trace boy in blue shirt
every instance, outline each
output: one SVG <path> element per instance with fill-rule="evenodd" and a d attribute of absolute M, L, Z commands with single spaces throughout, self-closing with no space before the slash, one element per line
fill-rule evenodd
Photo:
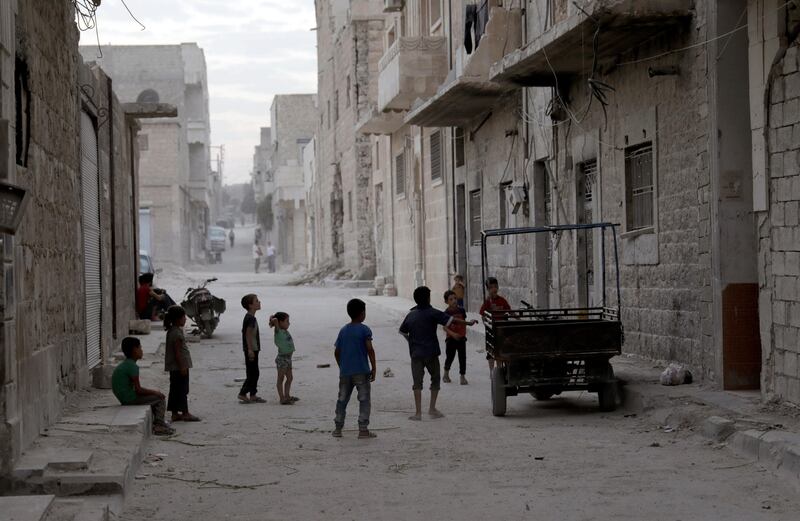
<path fill-rule="evenodd" d="M 370 396 L 370 383 L 374 381 L 376 376 L 376 360 L 372 342 L 372 333 L 369 327 L 363 324 L 366 316 L 366 305 L 361 299 L 351 299 L 347 305 L 347 314 L 352 319 L 350 323 L 341 328 L 335 343 L 335 358 L 340 370 L 339 392 L 336 407 L 334 437 L 341 437 L 346 414 L 346 408 L 354 388 L 357 389 L 357 398 L 359 402 L 359 415 L 358 419 L 359 431 L 358 439 L 364 439 L 377 437 L 368 428 L 371 407 Z"/>

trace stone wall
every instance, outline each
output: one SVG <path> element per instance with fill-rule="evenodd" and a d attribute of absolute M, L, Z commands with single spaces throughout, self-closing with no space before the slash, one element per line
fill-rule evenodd
<path fill-rule="evenodd" d="M 762 340 L 765 351 L 762 382 L 766 394 L 800 404 L 800 288 L 800 220 L 798 213 L 800 194 L 800 71 L 800 54 L 797 43 L 788 48 L 778 67 L 771 90 L 768 145 L 769 163 L 769 211 L 759 220 L 761 285 L 762 315 L 769 317 L 766 334 L 762 331 Z"/>

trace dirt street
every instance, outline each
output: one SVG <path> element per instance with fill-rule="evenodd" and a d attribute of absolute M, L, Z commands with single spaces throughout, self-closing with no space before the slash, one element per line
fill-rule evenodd
<path fill-rule="evenodd" d="M 331 438 L 338 377 L 332 346 L 339 328 L 346 322 L 345 304 L 353 290 L 282 287 L 287 276 L 237 273 L 229 267 L 211 289 L 229 303 L 215 338 L 192 345 L 194 365 L 191 375 L 190 407 L 204 422 L 174 424 L 179 434 L 171 439 L 151 439 L 147 452 L 162 459 L 143 463 L 122 517 L 126 520 L 366 520 L 479 520 L 488 519 L 529 520 L 796 520 L 800 514 L 800 495 L 769 472 L 687 432 L 665 432 L 650 419 L 621 412 L 599 413 L 595 395 L 572 393 L 541 403 L 528 396 L 510 397 L 507 418 L 490 416 L 488 368 L 478 345 L 468 347 L 468 385 L 444 384 L 439 403 L 446 418 L 412 423 L 407 419 L 412 410 L 411 376 L 406 343 L 396 332 L 398 324 L 368 307 L 366 323 L 373 329 L 379 376 L 373 385 L 371 426 L 379 436 L 372 440 L 356 440 L 357 400 L 351 400 L 344 439 Z M 265 307 L 260 314 L 262 346 L 260 393 L 269 403 L 242 405 L 235 400 L 244 370 L 240 328 L 244 312 L 238 303 L 243 293 L 257 292 Z M 290 313 L 296 347 L 293 394 L 301 399 L 294 405 L 278 405 L 275 388 L 274 345 L 265 318 L 279 310 Z M 246 230 L 237 229 L 237 248 L 225 262 L 249 267 Z M 159 361 L 142 373 L 145 386 L 156 380 L 166 393 L 168 381 Z M 175 293 L 186 280 L 160 281 Z M 380 376 L 389 367 L 395 377 Z"/>

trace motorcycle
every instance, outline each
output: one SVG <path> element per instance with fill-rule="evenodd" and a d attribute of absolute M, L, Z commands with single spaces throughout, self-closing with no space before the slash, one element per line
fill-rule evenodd
<path fill-rule="evenodd" d="M 219 323 L 219 316 L 226 311 L 226 305 L 225 300 L 214 296 L 206 287 L 208 284 L 217 280 L 217 278 L 208 279 L 199 286 L 195 288 L 188 288 L 181 304 L 186 313 L 187 317 L 191 319 L 199 331 L 202 338 L 211 338 L 214 330 Z"/>

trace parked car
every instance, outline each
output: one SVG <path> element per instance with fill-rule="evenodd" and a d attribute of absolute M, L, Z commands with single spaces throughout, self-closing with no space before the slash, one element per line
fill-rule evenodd
<path fill-rule="evenodd" d="M 155 267 L 151 257 L 148 251 L 144 250 L 139 250 L 139 274 L 148 273 L 156 273 L 157 271 Z"/>
<path fill-rule="evenodd" d="M 208 259 L 210 263 L 222 262 L 222 252 L 226 250 L 227 234 L 224 228 L 217 226 L 210 226 L 208 230 Z"/>

